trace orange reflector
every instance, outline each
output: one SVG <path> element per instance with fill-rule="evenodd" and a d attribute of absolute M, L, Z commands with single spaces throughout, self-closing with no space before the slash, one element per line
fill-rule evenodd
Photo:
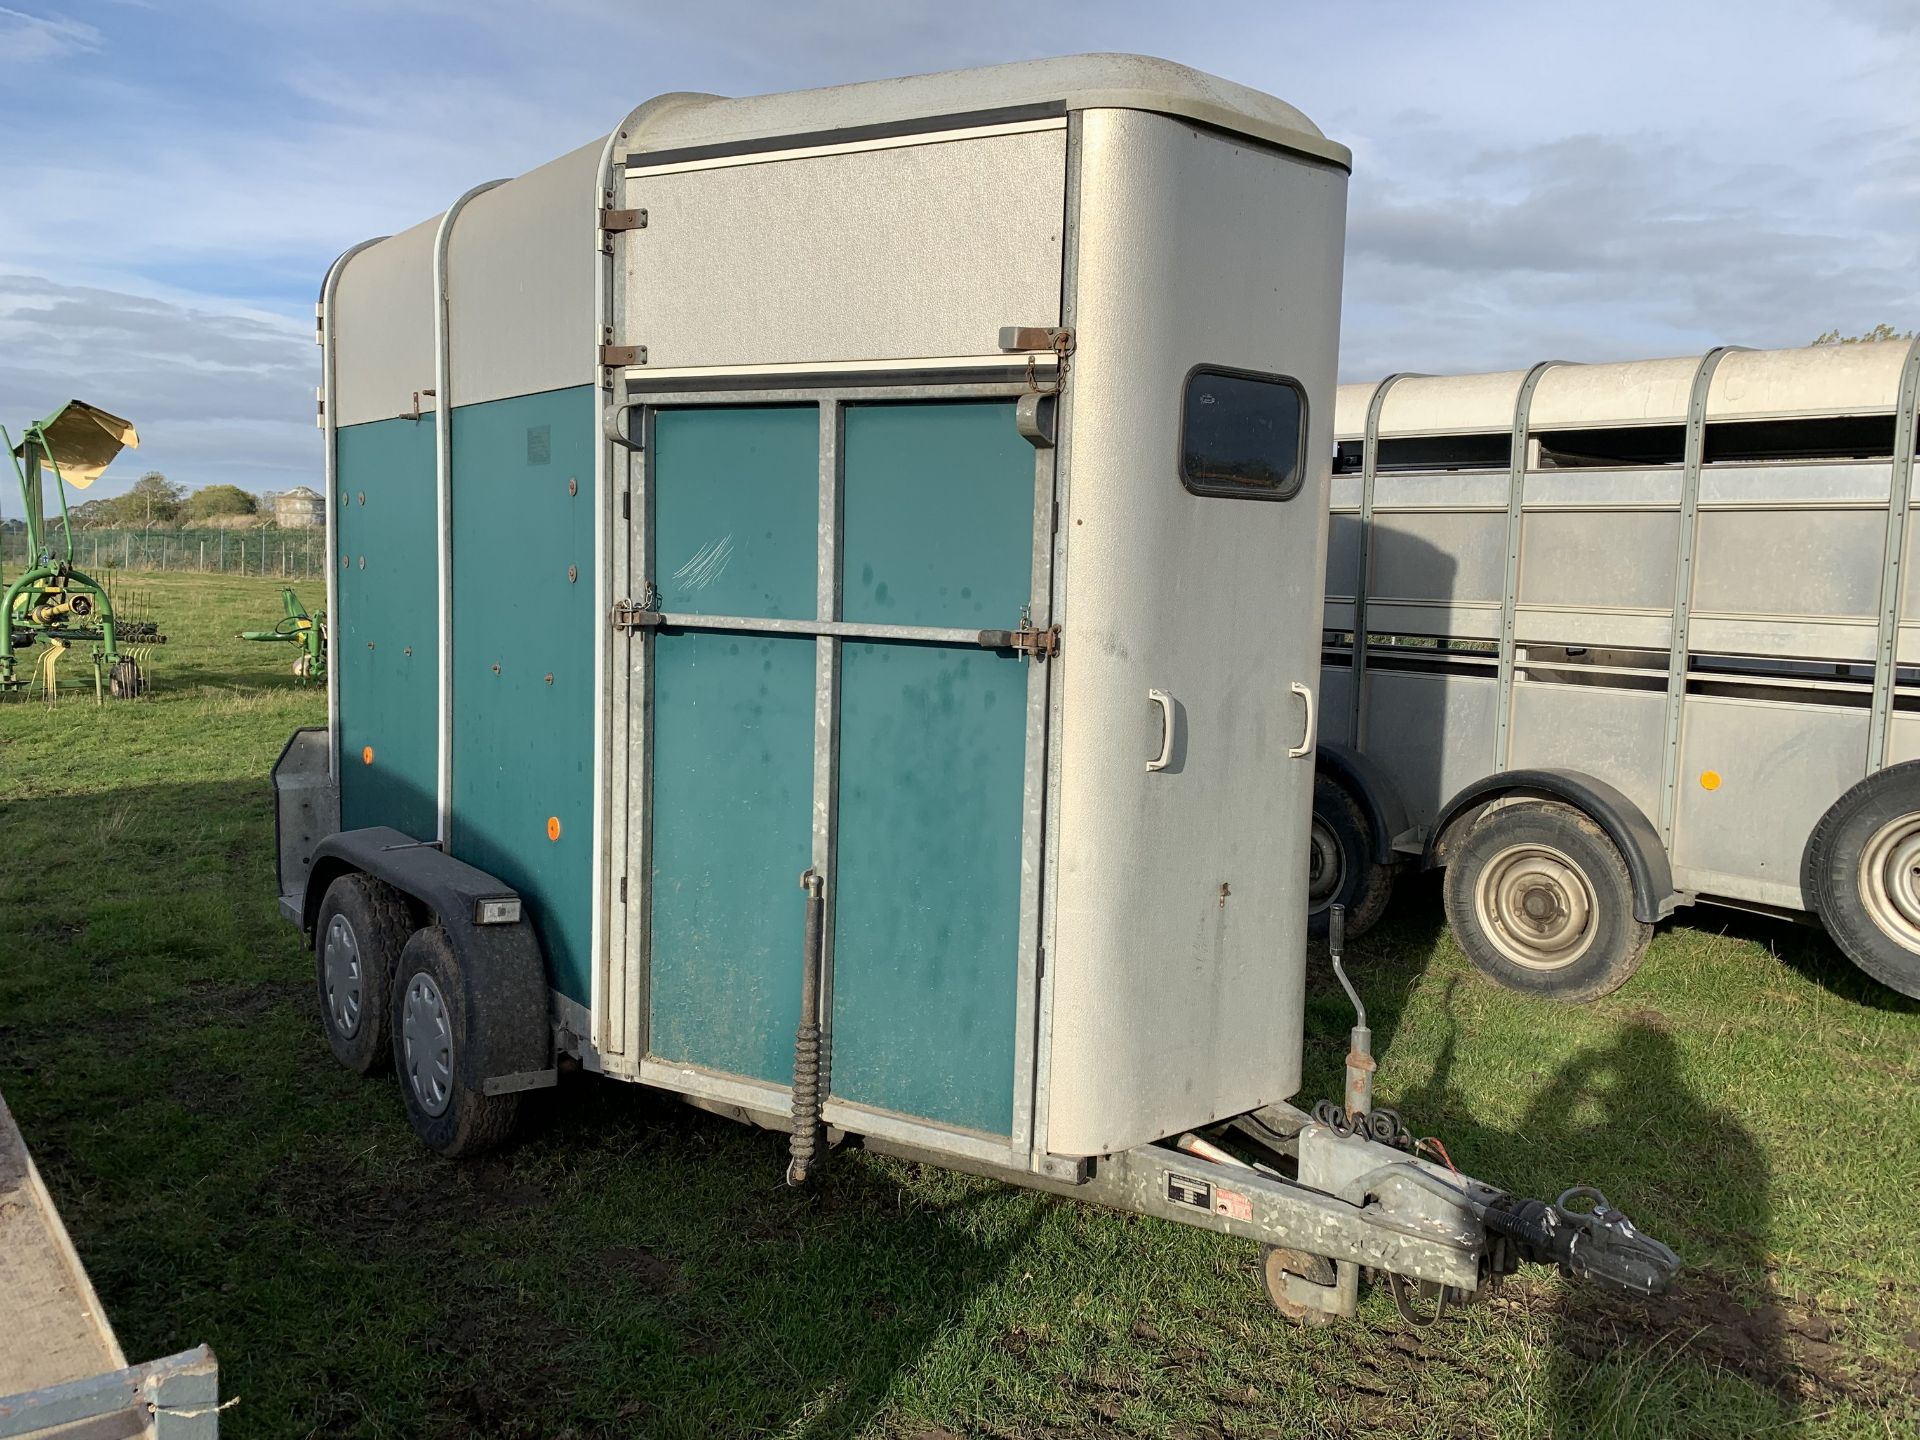
<path fill-rule="evenodd" d="M 364 748 L 362 754 L 362 759 L 364 764 L 371 765 L 374 759 L 374 749 L 369 745 Z"/>
<path fill-rule="evenodd" d="M 547 822 L 547 835 L 550 841 L 557 841 L 561 834 L 561 824 L 557 816 L 550 816 Z"/>
<path fill-rule="evenodd" d="M 1703 788 L 1709 791 L 1718 790 L 1722 782 L 1722 777 L 1717 771 L 1707 770 L 1700 775 L 1700 783 Z"/>

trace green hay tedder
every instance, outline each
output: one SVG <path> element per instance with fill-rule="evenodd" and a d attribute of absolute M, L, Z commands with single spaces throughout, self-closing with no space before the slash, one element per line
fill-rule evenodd
<path fill-rule="evenodd" d="M 130 422 L 74 399 L 45 419 L 29 425 L 17 445 L 2 427 L 0 434 L 12 456 L 23 499 L 27 552 L 24 571 L 9 583 L 0 572 L 0 695 L 41 688 L 50 700 L 58 692 L 60 663 L 69 652 L 82 648 L 91 660 L 95 697 L 136 698 L 148 688 L 142 662 L 151 646 L 165 642 L 154 620 L 130 615 L 105 584 L 74 566 L 72 530 L 65 488 L 86 489 L 125 447 L 138 447 L 138 435 Z M 61 525 L 57 535 L 49 532 L 45 511 L 45 482 L 49 474 L 60 501 Z M 23 671 L 21 660 L 25 651 L 35 651 L 34 663 Z"/>

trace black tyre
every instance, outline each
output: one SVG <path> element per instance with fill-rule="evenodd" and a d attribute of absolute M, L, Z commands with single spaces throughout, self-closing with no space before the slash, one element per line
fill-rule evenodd
<path fill-rule="evenodd" d="M 1920 766 L 1904 765 L 1877 772 L 1857 784 L 1832 805 L 1813 830 L 1807 846 L 1802 883 L 1832 940 L 1860 970 L 1905 996 L 1920 998 Z"/>
<path fill-rule="evenodd" d="M 146 678 L 136 661 L 129 658 L 121 658 L 109 668 L 108 681 L 109 694 L 114 698 L 127 699 L 137 698 L 146 692 L 147 686 Z"/>
<path fill-rule="evenodd" d="M 1330 777 L 1318 776 L 1315 782 L 1309 852 L 1309 933 L 1318 939 L 1327 937 L 1331 908 L 1336 903 L 1346 906 L 1345 936 L 1353 939 L 1372 927 L 1381 917 L 1391 897 L 1397 866 L 1373 860 L 1375 839 L 1366 814 L 1346 787 Z"/>
<path fill-rule="evenodd" d="M 322 1028 L 338 1062 L 356 1074 L 367 1075 L 383 1069 L 390 1060 L 389 1005 L 392 971 L 413 928 L 407 901 L 394 887 L 360 873 L 334 879 L 321 902 L 314 934 L 317 991 Z"/>
<path fill-rule="evenodd" d="M 1476 968 L 1510 989 L 1561 1000 L 1586 1002 L 1616 990 L 1635 972 L 1651 939 L 1652 926 L 1634 918 L 1631 878 L 1619 851 L 1603 830 L 1581 811 L 1556 801 L 1522 800 L 1485 811 L 1449 860 L 1444 883 L 1445 910 L 1454 935 Z"/>
<path fill-rule="evenodd" d="M 509 1137 L 519 1116 L 521 1093 L 486 1095 L 466 1083 L 460 1050 L 467 1034 L 468 982 L 445 930 L 434 926 L 418 931 L 407 943 L 394 974 L 391 1003 L 393 1056 L 408 1117 L 417 1135 L 429 1148 L 451 1158 L 480 1154 L 497 1147 Z"/>

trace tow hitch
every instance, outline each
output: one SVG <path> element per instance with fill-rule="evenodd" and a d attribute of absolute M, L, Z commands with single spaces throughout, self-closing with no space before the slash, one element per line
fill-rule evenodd
<path fill-rule="evenodd" d="M 1270 1163 L 1246 1160 L 1197 1135 L 1182 1135 L 1175 1148 L 1191 1158 L 1244 1169 L 1285 1184 L 1287 1160 L 1298 1188 L 1352 1207 L 1349 1224 L 1328 1223 L 1308 1244 L 1266 1245 L 1263 1279 L 1273 1304 L 1294 1319 L 1318 1325 L 1355 1312 L 1361 1270 L 1368 1267 L 1385 1276 L 1402 1316 L 1414 1324 L 1434 1324 L 1449 1304 L 1469 1300 L 1527 1262 L 1553 1266 L 1569 1277 L 1647 1297 L 1668 1289 L 1681 1264 L 1673 1249 L 1643 1233 L 1593 1186 L 1574 1186 L 1553 1202 L 1515 1196 L 1460 1173 L 1438 1138 L 1417 1138 L 1395 1111 L 1372 1106 L 1373 1056 L 1364 1007 L 1343 968 L 1344 907 L 1335 905 L 1330 914 L 1329 945 L 1333 969 L 1356 1011 L 1346 1064 L 1345 1104 L 1319 1103 L 1310 1116 L 1289 1107 L 1274 1107 L 1231 1122 L 1234 1135 L 1267 1152 Z M 1416 1316 L 1410 1298 L 1416 1287 L 1433 1301 L 1430 1314 Z M 1358 1244 L 1360 1227 L 1372 1236 L 1369 1245 Z"/>

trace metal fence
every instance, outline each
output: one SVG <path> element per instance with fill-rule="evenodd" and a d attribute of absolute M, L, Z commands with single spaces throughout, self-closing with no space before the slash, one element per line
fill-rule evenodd
<path fill-rule="evenodd" d="M 272 576 L 298 579 L 322 576 L 325 563 L 325 533 L 321 528 L 292 530 L 232 530 L 210 529 L 158 530 L 78 529 L 73 532 L 73 564 L 101 579 L 113 571 L 194 571 Z M 27 561 L 25 530 L 11 529 L 0 533 L 0 560 L 9 574 L 16 574 Z M 49 528 L 56 555 L 65 551 L 57 520 Z"/>

